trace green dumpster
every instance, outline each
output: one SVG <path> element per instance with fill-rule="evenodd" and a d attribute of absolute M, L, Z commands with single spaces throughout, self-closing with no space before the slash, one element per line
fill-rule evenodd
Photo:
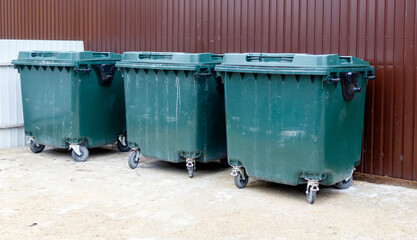
<path fill-rule="evenodd" d="M 120 151 L 130 151 L 126 140 L 123 80 L 120 73 L 116 71 L 115 62 L 121 60 L 121 54 L 102 52 L 20 52 L 17 60 L 12 62 L 19 71 L 21 78 L 21 83 L 25 133 L 30 142 L 30 149 L 37 154 L 44 149 L 45 145 L 72 150 L 72 157 L 77 161 L 85 161 L 90 153 L 87 149 L 116 142 Z"/>
<path fill-rule="evenodd" d="M 223 86 L 220 78 L 213 71 L 216 64 L 221 64 L 222 56 L 203 53 L 135 52 L 126 52 L 116 65 L 124 77 L 125 81 L 125 94 L 128 142 L 133 150 L 129 158 L 129 166 L 133 169 L 137 167 L 139 162 L 139 151 L 145 156 L 171 162 L 186 162 L 189 177 L 193 176 L 196 162 L 208 162 L 223 158 L 227 165 L 226 152 L 226 141 Z"/>
<path fill-rule="evenodd" d="M 366 62 L 354 57 L 343 57 L 335 54 L 325 55 L 295 54 L 268 54 L 247 53 L 243 54 L 225 54 L 223 63 L 214 69 L 223 77 L 225 92 L 225 100 L 228 161 L 231 166 L 236 186 L 240 188 L 246 187 L 249 177 L 290 185 L 307 184 L 307 200 L 313 203 L 320 184 L 328 186 L 335 184 L 340 188 L 347 188 L 351 183 L 353 170 L 360 162 L 366 86 L 369 79 L 374 79 L 374 69 Z"/>

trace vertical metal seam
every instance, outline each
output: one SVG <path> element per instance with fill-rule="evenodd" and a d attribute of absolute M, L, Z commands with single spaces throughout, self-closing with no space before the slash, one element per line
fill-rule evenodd
<path fill-rule="evenodd" d="M 371 168 L 370 172 L 373 173 L 375 172 L 375 127 L 375 104 L 376 100 L 377 102 L 376 95 L 376 83 L 372 81 L 372 103 L 371 107 L 373 111 L 372 112 L 372 118 L 371 124 L 372 122 L 371 137 Z M 374 25 L 373 27 L 369 26 L 369 27 L 373 32 L 374 37 L 373 48 L 375 48 L 376 29 L 377 19 L 377 14 L 370 15 L 370 8 L 365 9 L 367 13 L 366 15 L 370 17 L 369 18 L 373 17 L 374 19 Z M 374 12 L 377 13 L 378 9 L 378 7 L 376 1 L 374 3 Z M 375 64 L 376 56 L 376 52 L 374 49 L 372 58 Z M 368 48 L 372 49 L 372 46 Z"/>
<path fill-rule="evenodd" d="M 412 178 L 413 180 L 417 180 L 417 176 L 413 174 L 415 174 L 416 162 L 416 157 L 415 159 L 416 153 L 415 143 L 416 123 L 415 125 L 416 117 L 416 87 L 417 85 L 414 80 L 413 85 L 413 90 L 414 102 L 413 100 L 412 129 L 413 133 L 411 134 L 413 135 L 412 140 L 412 149 L 413 149 L 411 153 L 412 163 L 411 168 L 412 166 Z M 413 61 L 413 69 L 412 78 L 416 80 L 416 63 L 417 35 L 417 31 L 415 30 L 414 31 L 413 40 L 414 45 L 414 49 L 413 56 L 414 56 Z M 414 9 L 414 29 L 417 27 L 417 4 L 416 2 Z"/>
<path fill-rule="evenodd" d="M 404 178 L 404 159 L 405 155 L 404 148 L 404 140 L 405 136 L 404 132 L 405 118 L 404 120 L 405 112 L 405 85 L 406 85 L 404 80 L 406 77 L 406 71 L 405 67 L 406 61 L 406 50 L 407 52 L 405 38 L 407 25 L 406 18 L 407 4 L 407 0 L 404 3 L 404 8 L 402 14 L 403 22 L 404 26 L 402 34 L 402 41 L 403 45 L 402 54 L 402 64 L 401 68 L 404 75 L 402 81 L 404 81 L 404 83 L 402 87 L 402 92 L 403 94 L 401 95 L 402 103 L 403 103 L 401 109 L 402 113 L 401 120 L 402 118 L 401 133 L 401 144 L 400 148 L 401 150 L 400 152 L 402 157 L 401 166 L 401 178 Z"/>
<path fill-rule="evenodd" d="M 404 147 L 405 141 L 405 133 L 404 129 L 405 125 L 405 117 L 406 111 L 405 107 L 406 103 L 406 93 L 405 88 L 406 84 L 404 80 L 404 83 L 402 87 L 402 91 L 403 93 L 401 97 L 403 102 L 402 109 L 402 117 L 401 115 L 402 120 L 401 137 L 402 135 L 401 142 L 401 154 L 403 157 L 403 161 L 401 161 L 401 177 L 404 178 L 404 162 L 406 161 L 405 156 L 405 151 Z M 406 62 L 407 64 L 406 58 L 408 54 L 407 53 L 406 37 L 407 31 L 407 5 L 408 1 L 406 0 L 404 4 L 405 4 L 403 15 L 403 19 L 404 27 L 402 36 L 403 46 L 403 51 L 402 55 L 403 59 L 402 70 L 404 74 L 404 79 L 407 79 L 406 70 Z"/>
<path fill-rule="evenodd" d="M 390 175 L 393 175 L 394 171 L 394 163 L 395 165 L 394 158 L 395 160 L 394 151 L 394 103 L 395 101 L 394 98 L 392 102 L 391 100 L 391 115 L 390 115 L 392 119 L 390 128 L 391 130 L 391 140 L 392 144 L 390 145 L 391 151 L 391 171 Z M 395 74 L 395 64 L 396 66 L 395 59 L 395 52 L 396 46 L 395 41 L 395 37 L 393 37 L 393 43 L 394 41 L 393 48 L 393 52 L 394 56 L 393 57 L 393 66 L 394 76 Z M 396 21 L 395 23 L 396 15 L 396 2 L 394 2 L 394 11 L 393 9 L 394 15 L 394 36 L 395 34 L 395 29 Z M 394 84 L 391 90 L 392 92 L 392 96 L 395 96 L 395 85 Z"/>
<path fill-rule="evenodd" d="M 381 117 L 382 115 L 381 122 L 381 138 L 380 142 L 381 142 L 380 148 L 383 152 L 383 158 L 381 162 L 381 172 L 383 176 L 385 173 L 385 151 L 384 147 L 385 137 L 385 132 L 386 132 L 384 127 L 385 125 L 385 118 L 382 116 L 385 116 L 385 101 L 383 101 L 381 105 Z M 383 32 L 384 36 L 383 40 L 384 42 L 383 47 L 384 45 L 384 49 L 387 49 L 387 42 L 385 37 L 387 33 L 387 19 L 385 16 L 387 16 L 387 1 L 384 1 L 384 25 Z M 385 79 L 386 73 L 387 59 L 386 54 L 383 54 L 382 59 L 383 65 L 383 69 L 384 81 Z M 386 94 L 385 84 L 386 83 L 382 84 L 382 97 L 384 98 Z"/>

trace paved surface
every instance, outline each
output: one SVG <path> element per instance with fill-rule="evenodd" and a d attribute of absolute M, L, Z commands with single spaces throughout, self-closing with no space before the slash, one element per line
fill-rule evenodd
<path fill-rule="evenodd" d="M 43 153 L 33 155 L 28 148 L 0 149 L 0 239 L 158 239 L 162 238 L 181 239 L 373 239 L 417 239 L 417 190 L 413 189 L 354 181 L 352 187 L 346 190 L 321 187 L 314 205 L 307 204 L 305 197 L 305 186 L 293 187 L 251 179 L 247 187 L 243 189 L 236 189 L 228 168 L 221 168 L 219 163 L 198 164 L 194 179 L 188 179 L 184 164 L 175 164 L 142 158 L 138 169 L 132 170 L 127 166 L 128 153 L 120 153 L 112 147 L 92 149 L 87 163 L 75 163 L 69 153 L 47 147 Z"/>

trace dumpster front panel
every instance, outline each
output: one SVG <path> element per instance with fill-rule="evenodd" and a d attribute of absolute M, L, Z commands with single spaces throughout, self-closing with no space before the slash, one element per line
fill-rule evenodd
<path fill-rule="evenodd" d="M 186 157 L 197 157 L 197 161 L 206 162 L 226 155 L 225 141 L 224 106 L 217 90 L 214 79 L 194 78 L 195 71 L 130 68 L 123 68 L 123 73 L 125 77 L 125 85 L 127 128 L 129 143 L 132 147 L 140 147 L 143 155 L 171 162 L 184 162 Z"/>
<path fill-rule="evenodd" d="M 63 148 L 67 148 L 70 143 L 77 144 L 82 144 L 88 147 L 94 147 L 114 143 L 119 135 L 125 133 L 125 116 L 123 80 L 120 73 L 116 71 L 115 62 L 121 59 L 121 55 L 112 53 L 100 52 L 34 52 L 20 52 L 18 60 L 12 61 L 21 74 L 24 117 L 26 134 L 34 138 L 37 143 Z"/>
<path fill-rule="evenodd" d="M 228 159 L 231 165 L 243 166 L 250 177 L 292 185 L 303 183 L 307 180 L 315 180 L 325 185 L 331 185 L 349 177 L 353 169 L 360 161 L 360 155 L 367 76 L 373 74 L 373 69 L 367 62 L 350 56 L 344 57 L 333 54 L 327 55 L 293 54 L 273 54 L 249 53 L 247 54 L 226 54 L 222 65 L 216 67 L 216 71 L 222 73 L 225 84 Z"/>
<path fill-rule="evenodd" d="M 227 141 L 229 164 L 234 165 L 243 165 L 250 176 L 261 179 L 293 185 L 299 184 L 299 177 L 304 172 L 321 174 L 324 169 L 324 163 L 323 140 L 324 130 L 321 126 L 323 120 L 322 115 L 327 95 L 321 90 L 321 78 L 317 77 L 289 75 L 278 75 L 229 73 L 223 75 L 225 82 L 226 104 Z"/>
<path fill-rule="evenodd" d="M 71 81 L 73 74 L 73 68 L 69 67 L 59 69 L 56 67 L 51 67 L 19 66 L 19 70 L 21 75 L 21 83 L 23 103 L 24 126 L 26 134 L 35 137 L 36 142 L 46 145 L 55 146 L 61 148 L 67 148 L 66 139 L 79 134 L 79 124 L 76 111 L 76 102 L 74 100 L 77 96 L 76 92 L 71 90 L 77 88 L 77 81 Z"/>
<path fill-rule="evenodd" d="M 95 147 L 113 143 L 117 140 L 118 135 L 123 134 L 126 128 L 125 106 L 124 99 L 124 88 L 123 79 L 120 72 L 114 69 L 113 79 L 105 84 L 99 82 L 98 73 L 92 69 L 91 64 L 84 63 L 91 68 L 91 72 L 78 72 L 74 80 L 79 82 L 76 90 L 78 95 L 76 100 L 78 107 L 80 126 L 80 138 L 85 139 L 87 147 Z M 99 62 L 105 65 L 114 66 L 114 62 Z"/>

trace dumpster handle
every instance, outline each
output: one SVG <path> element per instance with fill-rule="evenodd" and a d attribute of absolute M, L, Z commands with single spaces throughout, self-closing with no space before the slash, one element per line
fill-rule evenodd
<path fill-rule="evenodd" d="M 78 72 L 90 72 L 91 70 L 91 68 L 81 69 L 77 68 L 73 71 Z"/>
<path fill-rule="evenodd" d="M 93 57 L 108 57 L 111 55 L 107 52 L 94 52 L 92 53 Z"/>
<path fill-rule="evenodd" d="M 195 73 L 195 76 L 198 77 L 208 77 L 212 75 L 212 73 L 211 72 L 205 73 L 200 73 L 199 72 Z"/>
<path fill-rule="evenodd" d="M 31 53 L 31 57 L 54 57 L 59 54 L 57 53 L 59 52 L 45 51 L 36 51 Z"/>
<path fill-rule="evenodd" d="M 336 83 L 341 81 L 341 79 L 339 77 L 333 78 L 330 77 L 326 80 L 331 83 Z"/>
<path fill-rule="evenodd" d="M 261 55 L 250 55 L 246 56 L 246 61 L 250 62 L 251 61 L 262 61 L 262 59 L 270 59 L 275 60 L 279 62 L 293 62 L 293 57 L 288 55 L 272 56 L 265 55 L 267 56 Z"/>
<path fill-rule="evenodd" d="M 92 64 L 91 66 L 94 70 L 96 72 L 98 83 L 102 86 L 106 86 L 111 84 L 113 80 L 115 72 L 116 69 L 115 64 Z"/>
<path fill-rule="evenodd" d="M 173 54 L 160 54 L 144 53 L 139 53 L 138 55 L 138 59 L 162 59 L 160 58 L 165 59 L 171 59 L 173 58 Z"/>
<path fill-rule="evenodd" d="M 357 86 L 358 81 L 357 80 L 359 76 L 360 73 L 358 72 L 345 72 L 340 74 L 342 88 L 342 92 L 343 96 L 346 101 L 352 100 L 355 94 L 356 93 L 361 92 L 361 88 Z"/>
<path fill-rule="evenodd" d="M 366 76 L 366 79 L 369 80 L 375 80 L 376 76 L 375 78 L 375 75 L 369 75 L 371 76 Z"/>

